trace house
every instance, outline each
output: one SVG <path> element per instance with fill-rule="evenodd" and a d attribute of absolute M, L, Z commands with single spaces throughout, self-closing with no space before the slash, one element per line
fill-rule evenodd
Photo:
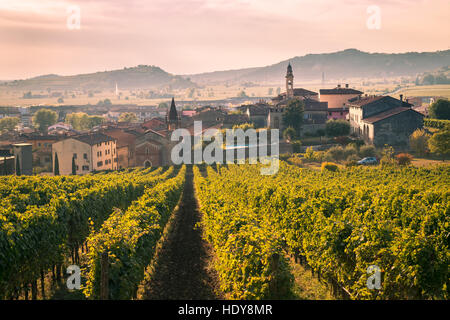
<path fill-rule="evenodd" d="M 102 133 L 106 135 L 111 137 L 116 140 L 117 155 L 118 161 L 118 167 L 119 169 L 132 167 L 136 166 L 136 143 L 137 135 L 128 132 L 122 129 L 115 128 L 111 128 L 102 131 Z"/>
<path fill-rule="evenodd" d="M 328 102 L 328 108 L 332 109 L 337 108 L 343 108 L 347 104 L 349 100 L 354 98 L 359 97 L 364 93 L 360 91 L 350 88 L 348 84 L 345 85 L 345 88 L 338 84 L 336 88 L 330 89 L 320 89 L 319 91 L 320 95 L 319 98 L 321 102 Z"/>
<path fill-rule="evenodd" d="M 408 145 L 410 135 L 417 129 L 423 127 L 423 114 L 412 109 L 412 105 L 404 101 L 401 95 L 399 100 L 389 96 L 370 96 L 353 100 L 349 104 L 349 116 L 351 129 L 352 133 L 369 143 L 379 146 L 385 145 L 404 146 Z"/>
<path fill-rule="evenodd" d="M 328 102 L 328 119 L 336 120 L 340 119 L 345 121 L 348 117 L 348 104 L 349 100 L 357 98 L 361 96 L 364 92 L 350 88 L 348 84 L 346 84 L 344 89 L 339 83 L 336 88 L 330 89 L 319 89 L 320 96 L 319 98 L 321 102 Z"/>
<path fill-rule="evenodd" d="M 72 126 L 69 124 L 61 122 L 59 122 L 53 125 L 48 127 L 48 131 L 49 133 L 54 132 L 69 132 L 73 130 Z"/>
<path fill-rule="evenodd" d="M 95 132 L 74 136 L 57 142 L 52 145 L 53 163 L 53 169 L 55 166 L 55 156 L 58 156 L 59 171 L 61 175 L 67 175 L 72 174 L 72 158 L 75 162 L 76 174 L 86 174 L 94 171 L 109 170 L 116 170 L 118 167 L 117 148 L 116 139 L 102 133 Z"/>

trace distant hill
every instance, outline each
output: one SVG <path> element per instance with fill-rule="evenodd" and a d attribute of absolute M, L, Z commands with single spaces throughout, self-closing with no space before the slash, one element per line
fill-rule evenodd
<path fill-rule="evenodd" d="M 154 88 L 154 89 L 167 87 L 170 89 L 180 89 L 197 87 L 195 83 L 180 76 L 170 74 L 158 67 L 154 66 L 138 65 L 140 66 L 117 70 L 69 76 L 61 76 L 53 74 L 40 76 L 24 80 L 9 81 L 7 85 L 13 88 L 23 90 L 45 90 L 50 87 L 53 90 L 85 90 L 114 89 L 117 82 L 120 89 L 149 88 Z"/>
<path fill-rule="evenodd" d="M 247 81 L 258 82 L 281 82 L 286 72 L 287 63 L 291 62 L 295 76 L 297 81 L 321 79 L 323 71 L 326 79 L 365 78 L 373 78 L 403 76 L 414 76 L 420 73 L 450 65 L 450 50 L 433 52 L 422 52 L 424 53 L 413 52 L 398 54 L 372 53 L 363 52 L 355 49 L 349 49 L 339 52 L 323 54 L 311 54 L 282 61 L 276 64 L 264 67 L 214 72 L 191 75 L 186 76 L 196 83 L 203 84 L 207 82 L 226 83 L 239 83 Z"/>

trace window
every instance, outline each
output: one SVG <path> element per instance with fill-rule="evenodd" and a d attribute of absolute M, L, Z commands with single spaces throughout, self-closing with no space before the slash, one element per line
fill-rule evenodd
<path fill-rule="evenodd" d="M 79 167 L 80 166 L 76 165 L 76 171 L 80 170 L 79 169 Z"/>
<path fill-rule="evenodd" d="M 77 159 L 77 154 L 75 152 L 73 155 L 74 160 L 75 159 Z"/>
<path fill-rule="evenodd" d="M 97 166 L 99 167 L 103 166 L 103 162 L 102 161 L 98 161 L 100 162 L 97 162 Z"/>
<path fill-rule="evenodd" d="M 41 145 L 41 143 L 38 143 L 39 148 Z"/>
<path fill-rule="evenodd" d="M 82 170 L 85 171 L 89 171 L 89 166 L 82 166 Z"/>
<path fill-rule="evenodd" d="M 87 154 L 88 153 L 84 153 L 83 156 L 84 159 L 88 159 Z"/>

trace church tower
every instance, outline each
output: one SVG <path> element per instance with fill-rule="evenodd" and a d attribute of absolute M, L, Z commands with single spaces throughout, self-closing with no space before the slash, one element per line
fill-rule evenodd
<path fill-rule="evenodd" d="M 179 119 L 175 104 L 174 99 L 173 97 L 172 100 L 170 108 L 166 115 L 166 119 L 167 127 L 169 131 L 172 131 L 178 128 L 179 126 Z"/>
<path fill-rule="evenodd" d="M 294 82 L 294 77 L 291 64 L 289 62 L 288 68 L 287 66 L 286 83 L 286 98 L 293 98 L 294 96 L 294 85 L 293 80 Z"/>

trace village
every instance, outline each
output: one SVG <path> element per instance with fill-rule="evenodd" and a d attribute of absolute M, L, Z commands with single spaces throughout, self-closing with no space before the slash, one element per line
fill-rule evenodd
<path fill-rule="evenodd" d="M 368 145 L 365 152 L 351 152 L 352 160 L 359 160 L 358 155 L 362 157 L 376 156 L 376 148 L 391 146 L 402 153 L 411 150 L 410 137 L 417 130 L 423 129 L 427 110 L 400 95 L 400 99 L 382 95 L 368 95 L 345 84 L 337 84 L 334 88 L 322 89 L 317 92 L 295 87 L 293 69 L 289 62 L 285 77 L 286 84 L 285 91 L 273 97 L 268 101 L 262 99 L 253 103 L 233 106 L 207 105 L 188 110 L 177 107 L 177 102 L 173 97 L 170 103 L 157 106 L 113 105 L 105 101 L 104 105 L 17 108 L 9 107 L 0 109 L 0 119 L 16 119 L 15 126 L 2 132 L 0 139 L 0 174 L 13 174 L 18 172 L 25 175 L 38 174 L 84 174 L 106 170 L 116 170 L 134 167 L 155 167 L 172 165 L 171 150 L 177 142 L 171 141 L 171 132 L 184 127 L 192 135 L 199 135 L 194 130 L 194 123 L 201 121 L 202 132 L 213 129 L 218 130 L 242 128 L 265 129 L 279 129 L 281 154 L 304 153 L 307 149 L 324 152 L 332 148 L 354 144 L 360 149 L 362 145 Z M 294 113 L 286 120 L 287 106 Z M 37 116 L 40 112 L 44 120 L 40 124 Z M 350 160 L 336 157 L 327 160 Z M 296 103 L 301 105 L 300 109 L 295 109 Z"/>

